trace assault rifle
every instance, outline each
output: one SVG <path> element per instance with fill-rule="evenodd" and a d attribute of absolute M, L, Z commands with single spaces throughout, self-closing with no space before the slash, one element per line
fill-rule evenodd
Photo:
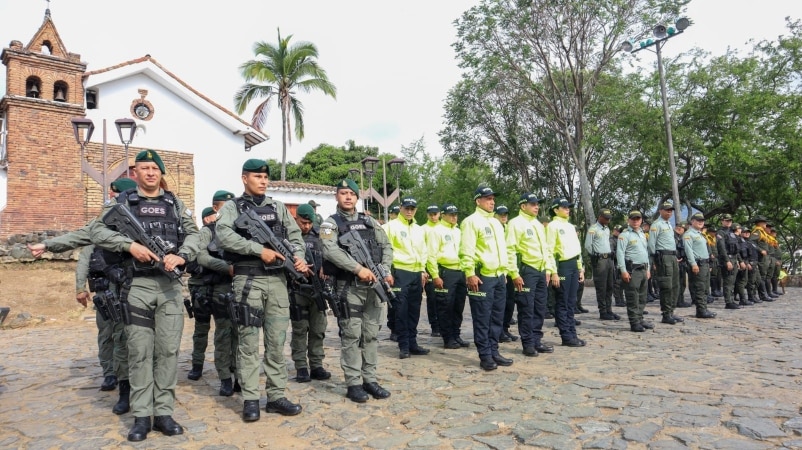
<path fill-rule="evenodd" d="M 165 255 L 176 253 L 177 250 L 175 245 L 164 240 L 159 236 L 151 236 L 145 229 L 136 217 L 125 204 L 120 203 L 113 206 L 102 218 L 103 223 L 108 226 L 113 227 L 119 232 L 123 234 L 146 247 L 159 258 L 159 262 L 151 262 L 150 268 L 156 268 L 160 270 L 170 278 L 174 280 L 180 280 L 183 272 L 177 267 L 170 271 L 166 270 L 163 263 Z M 134 267 L 136 268 L 136 260 L 134 260 Z"/>
<path fill-rule="evenodd" d="M 366 244 L 360 235 L 356 231 L 352 230 L 344 234 L 339 238 L 339 242 L 347 249 L 349 254 L 361 265 L 369 269 L 373 274 L 377 280 L 372 287 L 382 301 L 391 305 L 396 300 L 396 296 L 388 282 L 384 279 L 391 274 L 380 264 L 374 262 Z"/>
<path fill-rule="evenodd" d="M 323 289 L 320 296 L 328 303 L 333 314 L 336 318 L 345 320 L 350 318 L 350 311 L 347 302 L 347 295 L 348 285 L 344 286 L 341 294 L 340 295 L 336 292 L 334 279 L 330 277 L 323 282 Z"/>
<path fill-rule="evenodd" d="M 303 284 L 308 282 L 305 276 L 294 268 L 295 258 L 293 250 L 294 246 L 286 239 L 280 240 L 275 234 L 256 213 L 253 209 L 246 210 L 235 220 L 234 225 L 238 228 L 248 232 L 254 241 L 267 246 L 271 249 L 281 254 L 284 258 L 283 262 L 273 266 L 264 265 L 266 269 L 282 267 L 286 270 L 293 280 Z"/>

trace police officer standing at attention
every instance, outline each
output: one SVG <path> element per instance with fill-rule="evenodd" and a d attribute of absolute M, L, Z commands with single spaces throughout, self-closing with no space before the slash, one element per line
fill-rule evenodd
<path fill-rule="evenodd" d="M 602 209 L 596 223 L 589 227 L 585 242 L 585 248 L 590 256 L 593 267 L 593 278 L 599 312 L 601 320 L 619 320 L 620 316 L 612 312 L 612 300 L 615 265 L 614 261 L 615 253 L 610 246 L 610 231 L 607 226 L 612 218 L 612 212 L 608 209 Z"/>
<path fill-rule="evenodd" d="M 374 263 L 381 264 L 388 270 L 393 260 L 393 250 L 384 231 L 373 218 L 355 210 L 359 195 L 359 188 L 354 180 L 346 179 L 336 185 L 337 212 L 322 223 L 320 233 L 324 262 L 324 270 L 327 275 L 336 277 L 337 295 L 347 298 L 349 317 L 339 319 L 341 334 L 341 366 L 344 372 L 347 389 L 347 398 L 358 403 L 365 403 L 370 395 L 377 399 L 386 399 L 392 394 L 377 383 L 378 343 L 377 338 L 384 306 L 372 286 L 377 280 L 370 269 L 359 264 L 339 242 L 340 236 L 352 231 L 358 233 L 370 250 Z M 391 275 L 384 280 L 391 285 L 394 281 Z"/>
<path fill-rule="evenodd" d="M 621 274 L 627 306 L 627 313 L 632 332 L 643 332 L 654 327 L 652 324 L 643 320 L 643 315 L 648 293 L 648 280 L 651 275 L 647 240 L 641 228 L 642 214 L 639 210 L 631 210 L 628 215 L 628 228 L 621 232 L 618 238 L 616 254 L 617 268 Z"/>
<path fill-rule="evenodd" d="M 686 257 L 690 267 L 689 276 L 689 288 L 693 303 L 696 305 L 696 317 L 704 319 L 714 318 L 716 314 L 709 311 L 707 307 L 706 294 L 709 287 L 709 267 L 710 263 L 707 238 L 703 235 L 701 231 L 704 226 L 705 219 L 703 213 L 697 212 L 690 217 L 690 228 L 684 233 L 683 238 Z"/>
<path fill-rule="evenodd" d="M 135 421 L 127 437 L 129 441 L 143 441 L 151 430 L 151 415 L 155 416 L 152 428 L 169 436 L 183 434 L 183 428 L 172 419 L 177 377 L 177 359 L 184 322 L 180 281 L 165 274 L 195 258 L 198 250 L 197 228 L 190 212 L 181 200 L 160 187 L 165 168 L 160 156 L 153 150 L 145 150 L 136 155 L 134 169 L 138 187 L 120 194 L 117 199 L 118 204 L 126 205 L 153 237 L 158 237 L 178 248 L 177 254 L 168 254 L 162 260 L 144 245 L 109 227 L 101 220 L 94 221 L 90 229 L 92 242 L 103 249 L 123 255 L 128 277 L 120 289 L 120 303 L 127 303 L 130 311 L 125 329 L 128 347 L 129 378 L 131 389 L 131 406 Z M 163 270 L 149 267 L 153 263 L 163 264 Z M 102 217 L 114 206 L 109 204 L 104 210 Z"/>
<path fill-rule="evenodd" d="M 624 300 L 623 289 L 620 271 L 615 268 L 614 273 L 613 293 L 614 299 L 614 306 L 619 307 L 626 307 L 626 304 Z M 612 230 L 610 238 L 610 247 L 614 255 L 616 254 L 618 238 L 624 227 L 621 225 L 616 225 Z M 615 256 L 613 257 L 615 262 Z M 613 263 L 617 265 L 617 262 Z"/>
<path fill-rule="evenodd" d="M 746 254 L 746 259 L 745 257 L 747 279 L 746 288 L 748 296 L 748 300 L 754 304 L 758 303 L 762 303 L 765 296 L 762 292 L 758 290 L 757 282 L 758 274 L 758 250 L 756 245 L 751 239 L 751 230 L 747 227 L 743 227 L 742 233 Z"/>
<path fill-rule="evenodd" d="M 207 343 L 210 318 L 214 317 L 215 328 L 214 337 L 214 364 L 221 382 L 219 396 L 232 396 L 235 391 L 240 393 L 241 389 L 236 376 L 236 354 L 238 346 L 236 325 L 232 322 L 228 304 L 232 299 L 231 286 L 234 267 L 225 258 L 216 237 L 215 211 L 214 207 L 203 209 L 202 218 L 204 225 L 201 229 L 199 238 L 201 249 L 195 262 L 191 262 L 187 267 L 187 271 L 193 274 L 188 283 L 192 297 L 196 328 L 193 334 L 193 370 L 187 376 L 191 380 L 196 373 L 200 379 Z M 233 198 L 233 194 L 225 193 Z"/>
<path fill-rule="evenodd" d="M 690 307 L 691 303 L 684 301 L 684 295 L 687 285 L 688 269 L 688 265 L 684 248 L 683 236 L 687 227 L 687 223 L 685 222 L 675 223 L 674 232 L 674 237 L 677 250 L 677 257 L 679 272 L 679 288 L 677 296 L 676 307 L 681 308 Z"/>
<path fill-rule="evenodd" d="M 229 274 L 230 265 L 225 261 L 219 258 L 220 254 L 215 244 L 214 257 L 207 252 L 201 260 L 214 267 L 204 267 L 198 260 L 187 265 L 187 272 L 193 275 L 188 282 L 191 296 L 194 320 L 192 362 L 192 367 L 186 377 L 191 380 L 199 380 L 202 376 L 209 333 L 211 328 L 212 306 L 216 298 L 214 292 L 216 284 L 224 285 L 217 290 L 228 292 L 231 281 Z M 202 222 L 204 226 L 201 229 L 202 248 L 207 248 L 214 239 L 214 223 L 216 219 L 216 214 L 226 201 L 235 198 L 234 194 L 220 189 L 213 196 L 212 207 L 206 208 L 202 211 Z M 233 355 L 225 359 L 232 364 L 223 369 L 221 380 L 230 379 L 232 374 L 229 369 L 234 367 Z M 215 319 L 215 351 L 222 350 L 222 344 L 219 349 L 217 341 L 221 336 Z M 236 349 L 236 341 L 226 338 L 228 347 Z M 218 313 L 215 318 L 225 311 L 218 308 Z M 231 330 L 221 332 L 227 334 Z M 218 365 L 218 373 L 222 369 Z M 216 366 L 219 361 L 215 358 Z M 221 392 L 225 391 L 223 385 Z"/>
<path fill-rule="evenodd" d="M 390 332 L 390 336 L 389 339 L 394 342 L 397 342 L 398 338 L 396 332 L 395 319 L 395 315 L 393 311 L 387 311 L 387 326 Z M 386 235 L 388 229 L 389 223 L 397 218 L 400 212 L 400 205 L 394 205 L 389 208 L 388 213 L 388 222 L 382 224 L 381 227 L 385 232 Z"/>
<path fill-rule="evenodd" d="M 269 167 L 264 160 L 249 159 L 242 166 L 243 195 L 225 203 L 219 213 L 216 228 L 221 247 L 234 266 L 234 302 L 239 304 L 237 310 L 243 313 L 237 319 L 239 341 L 237 355 L 241 380 L 242 395 L 244 400 L 243 419 L 247 422 L 257 421 L 260 417 L 259 402 L 259 373 L 260 369 L 259 352 L 259 330 L 263 329 L 265 354 L 262 362 L 267 378 L 266 389 L 267 401 L 265 411 L 289 416 L 300 414 L 302 407 L 289 401 L 284 394 L 288 377 L 283 352 L 289 320 L 289 300 L 285 269 L 280 265 L 284 257 L 279 253 L 253 240 L 249 232 L 236 226 L 234 221 L 249 209 L 254 211 L 274 233 L 280 239 L 287 239 L 293 246 L 295 271 L 306 273 L 308 269 L 305 259 L 304 244 L 300 230 L 284 204 L 265 195 L 270 176 Z"/>
<path fill-rule="evenodd" d="M 456 349 L 470 346 L 460 336 L 460 331 L 467 292 L 465 277 L 460 270 L 459 250 L 461 239 L 460 231 L 457 225 L 457 219 L 458 209 L 453 203 L 447 203 L 442 206 L 441 220 L 427 240 L 427 272 L 431 275 L 438 309 L 438 318 L 445 349 Z"/>
<path fill-rule="evenodd" d="M 478 186 L 473 197 L 476 204 L 475 212 L 464 219 L 461 225 L 462 230 L 460 248 L 460 267 L 465 276 L 473 324 L 474 340 L 480 360 L 480 367 L 485 370 L 495 370 L 499 365 L 510 366 L 514 361 L 499 354 L 498 345 L 502 330 L 506 299 L 506 275 L 510 270 L 503 225 L 494 217 L 495 195 L 491 188 L 484 186 Z"/>
<path fill-rule="evenodd" d="M 724 299 L 726 304 L 724 309 L 740 309 L 740 307 L 734 300 L 734 289 L 738 271 L 739 263 L 739 255 L 737 237 L 731 228 L 732 224 L 732 217 L 729 213 L 721 216 L 721 226 L 716 235 L 716 244 L 718 256 L 718 262 L 721 273 Z"/>
<path fill-rule="evenodd" d="M 332 375 L 323 366 L 325 354 L 323 345 L 327 326 L 327 320 L 326 311 L 319 308 L 317 303 L 310 294 L 314 291 L 314 285 L 310 283 L 303 286 L 299 284 L 295 289 L 295 296 L 297 307 L 301 317 L 292 319 L 292 332 L 291 345 L 292 357 L 297 371 L 295 381 L 301 383 L 316 380 L 328 380 Z M 301 231 L 305 245 L 307 262 L 315 271 L 308 276 L 319 278 L 322 286 L 322 250 L 319 235 L 319 229 L 314 226 L 315 210 L 308 204 L 301 204 L 296 211 L 296 221 Z"/>
<path fill-rule="evenodd" d="M 751 232 L 750 241 L 757 247 L 758 255 L 758 270 L 757 281 L 758 291 L 761 295 L 761 300 L 767 302 L 773 302 L 775 297 L 771 294 L 771 290 L 767 281 L 769 274 L 770 257 L 769 253 L 770 249 L 769 243 L 770 237 L 766 229 L 767 219 L 762 216 L 756 216 L 753 221 L 755 225 Z"/>
<path fill-rule="evenodd" d="M 419 322 L 422 299 L 423 285 L 428 277 L 425 268 L 427 257 L 426 240 L 423 228 L 415 222 L 415 215 L 417 208 L 417 201 L 411 197 L 406 197 L 401 202 L 401 213 L 399 217 L 387 223 L 387 237 L 392 247 L 392 271 L 397 298 L 390 313 L 395 315 L 395 331 L 397 335 L 400 359 L 405 359 L 413 355 L 427 355 L 430 351 L 420 346 L 417 341 L 417 327 Z"/>
<path fill-rule="evenodd" d="M 508 274 L 506 282 L 506 300 L 502 331 L 499 340 L 502 343 L 517 341 L 518 337 L 509 332 L 510 326 L 513 322 L 516 295 L 512 280 Z M 509 217 L 509 208 L 505 205 L 499 205 L 495 207 L 495 213 L 494 217 L 500 221 L 506 233 Z"/>
<path fill-rule="evenodd" d="M 578 338 L 574 316 L 574 307 L 579 283 L 584 283 L 584 270 L 581 255 L 582 247 L 575 228 L 569 221 L 570 211 L 574 204 L 563 198 L 556 198 L 552 201 L 550 209 L 552 220 L 546 229 L 548 242 L 556 261 L 557 273 L 552 274 L 551 283 L 555 290 L 555 318 L 562 340 L 562 346 L 581 347 L 586 345 L 585 341 Z"/>
<path fill-rule="evenodd" d="M 435 293 L 435 288 L 433 282 L 433 275 L 429 273 L 428 281 L 424 284 L 424 289 L 426 297 L 427 311 L 427 315 L 431 328 L 431 335 L 434 337 L 440 337 L 442 334 L 438 316 L 437 297 Z M 422 227 L 424 231 L 426 242 L 433 238 L 435 228 L 439 225 L 441 212 L 439 206 L 435 205 L 431 205 L 427 207 L 427 223 Z"/>
<path fill-rule="evenodd" d="M 673 325 L 685 320 L 673 314 L 679 289 L 679 272 L 673 228 L 669 221 L 674 212 L 674 206 L 669 202 L 664 202 L 660 205 L 659 212 L 660 216 L 651 226 L 648 239 L 649 252 L 656 266 L 656 279 L 659 290 L 662 316 L 662 323 Z"/>
<path fill-rule="evenodd" d="M 538 219 L 539 200 L 533 193 L 523 193 L 519 201 L 520 213 L 509 222 L 506 231 L 506 239 L 510 271 L 518 312 L 518 326 L 525 356 L 534 357 L 541 353 L 553 353 L 553 347 L 542 342 L 543 334 L 542 329 L 547 307 L 547 290 L 551 276 L 556 270 L 553 256 L 547 242 L 545 229 Z M 520 258 L 520 265 L 516 262 Z"/>

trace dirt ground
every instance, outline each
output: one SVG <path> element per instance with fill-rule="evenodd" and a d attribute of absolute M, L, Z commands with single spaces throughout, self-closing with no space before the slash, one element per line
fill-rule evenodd
<path fill-rule="evenodd" d="M 90 308 L 83 308 L 75 299 L 75 261 L 37 261 L 30 263 L 18 263 L 0 264 L 0 307 L 10 307 L 10 313 L 3 323 L 3 327 L 11 326 L 19 314 L 28 313 L 31 317 L 23 322 L 18 320 L 16 326 L 36 326 L 80 320 L 85 312 L 93 314 Z"/>

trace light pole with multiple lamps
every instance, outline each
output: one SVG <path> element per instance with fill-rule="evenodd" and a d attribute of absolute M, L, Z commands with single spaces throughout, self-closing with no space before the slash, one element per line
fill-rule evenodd
<path fill-rule="evenodd" d="M 400 196 L 400 177 L 406 161 L 402 158 L 394 158 L 389 161 L 375 157 L 369 156 L 361 161 L 362 170 L 355 168 L 349 169 L 349 175 L 359 173 L 360 175 L 360 196 L 365 199 L 369 203 L 371 199 L 376 200 L 384 209 L 384 218 L 385 222 L 389 220 L 388 207 Z M 377 168 L 380 161 L 382 165 L 383 189 L 383 194 L 379 194 L 372 186 L 373 177 L 377 174 Z M 396 180 L 396 189 L 388 195 L 387 190 L 387 168 L 389 167 L 391 176 L 394 176 Z M 363 176 L 367 178 L 367 183 L 368 189 L 362 189 Z"/>
<path fill-rule="evenodd" d="M 625 41 L 620 45 L 620 49 L 625 52 L 634 53 L 646 49 L 650 49 L 653 45 L 656 54 L 662 101 L 664 121 L 666 133 L 672 189 L 673 202 L 675 209 L 675 219 L 676 223 L 682 222 L 682 213 L 679 195 L 676 166 L 667 96 L 666 83 L 661 51 L 663 46 L 667 40 L 680 34 L 690 25 L 689 19 L 683 17 L 676 20 L 675 24 L 671 26 L 659 24 L 653 29 L 655 39 L 650 38 L 636 43 L 629 41 Z"/>
<path fill-rule="evenodd" d="M 90 140 L 94 130 L 94 124 L 91 119 L 84 117 L 76 117 L 71 119 L 75 138 L 81 148 L 81 170 L 102 186 L 103 197 L 104 201 L 108 196 L 108 188 L 107 177 L 108 173 L 107 156 L 107 146 L 106 119 L 103 120 L 103 137 L 102 148 L 103 168 L 101 173 L 89 164 L 85 157 L 85 149 Z M 133 140 L 137 128 L 134 120 L 126 118 L 115 120 L 115 125 L 117 129 L 121 142 L 125 147 L 124 165 L 124 170 L 117 168 L 112 175 L 116 178 L 124 172 L 128 176 L 130 175 L 128 155 L 128 146 Z M 83 139 L 81 139 L 81 133 L 83 133 Z"/>

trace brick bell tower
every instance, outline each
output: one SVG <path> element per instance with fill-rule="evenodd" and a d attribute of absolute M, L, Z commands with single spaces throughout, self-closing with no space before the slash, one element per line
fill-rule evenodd
<path fill-rule="evenodd" d="M 41 26 L 26 46 L 14 39 L 0 56 L 6 68 L 6 94 L 0 101 L 1 132 L 6 132 L 5 157 L 0 169 L 6 171 L 7 182 L 5 207 L 0 213 L 0 238 L 5 239 L 14 234 L 54 230 L 73 230 L 82 226 L 89 220 L 85 197 L 85 180 L 82 176 L 79 145 L 75 139 L 70 119 L 77 116 L 85 116 L 83 78 L 87 64 L 80 61 L 80 55 L 68 52 L 53 22 L 48 8 Z"/>

